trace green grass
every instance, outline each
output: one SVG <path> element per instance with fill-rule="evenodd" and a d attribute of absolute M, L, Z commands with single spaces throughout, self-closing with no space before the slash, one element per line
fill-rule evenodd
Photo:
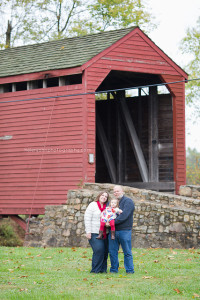
<path fill-rule="evenodd" d="M 118 274 L 90 274 L 91 260 L 92 252 L 90 248 L 16 248 L 0 247 L 0 299 L 89 299 L 184 299 L 194 299 L 200 297 L 200 250 L 196 249 L 183 250 L 171 249 L 133 249 L 135 270 L 135 274 L 131 275 L 126 275 L 123 265 L 123 254 L 120 250 L 119 256 L 120 262 L 120 269 Z"/>

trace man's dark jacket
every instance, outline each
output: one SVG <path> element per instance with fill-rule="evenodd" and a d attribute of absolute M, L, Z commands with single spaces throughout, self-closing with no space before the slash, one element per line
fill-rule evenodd
<path fill-rule="evenodd" d="M 135 207 L 133 200 L 123 195 L 119 202 L 119 208 L 123 211 L 115 220 L 115 229 L 116 231 L 125 230 L 132 230 L 133 222 L 133 215 Z"/>

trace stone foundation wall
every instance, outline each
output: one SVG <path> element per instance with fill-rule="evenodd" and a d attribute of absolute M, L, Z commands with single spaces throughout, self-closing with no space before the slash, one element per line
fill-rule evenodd
<path fill-rule="evenodd" d="M 126 195 L 133 199 L 135 207 L 133 230 L 133 246 L 137 248 L 144 247 L 158 247 L 189 248 L 193 247 L 198 248 L 200 245 L 200 200 L 181 196 L 137 189 L 129 187 L 124 187 Z M 96 198 L 100 191 L 105 191 L 112 192 L 114 186 L 110 184 L 91 184 L 89 183 L 84 185 L 84 188 L 80 190 L 70 190 L 68 193 L 67 202 L 65 205 L 53 206 L 46 206 L 44 217 L 42 219 L 32 218 L 29 224 L 29 233 L 26 237 L 25 246 L 31 246 L 68 247 L 77 246 L 86 247 L 89 245 L 85 236 L 84 219 L 84 214 L 88 204 Z"/>

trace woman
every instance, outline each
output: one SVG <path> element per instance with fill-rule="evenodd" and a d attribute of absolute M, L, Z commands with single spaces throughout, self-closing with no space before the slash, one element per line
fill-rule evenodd
<path fill-rule="evenodd" d="M 88 239 L 93 251 L 92 262 L 92 268 L 91 273 L 102 273 L 107 272 L 107 268 L 108 248 L 108 243 L 106 235 L 104 235 L 104 239 L 100 240 L 101 239 L 97 239 L 97 237 L 99 233 L 101 212 L 105 209 L 108 201 L 109 196 L 107 192 L 101 192 L 97 197 L 95 201 L 91 202 L 88 206 L 85 212 L 85 216 L 84 216 L 86 235 L 87 239 Z"/>

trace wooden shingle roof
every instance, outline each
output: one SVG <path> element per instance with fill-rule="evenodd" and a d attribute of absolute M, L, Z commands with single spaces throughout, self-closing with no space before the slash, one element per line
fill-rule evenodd
<path fill-rule="evenodd" d="M 96 55 L 104 50 L 133 30 L 136 27 L 130 27 L 130 28 L 99 33 L 80 37 L 70 38 L 37 44 L 18 47 L 2 50 L 0 52 L 0 77 L 4 77 L 23 74 L 32 73 L 43 71 L 70 68 L 80 66 L 87 62 Z"/>

